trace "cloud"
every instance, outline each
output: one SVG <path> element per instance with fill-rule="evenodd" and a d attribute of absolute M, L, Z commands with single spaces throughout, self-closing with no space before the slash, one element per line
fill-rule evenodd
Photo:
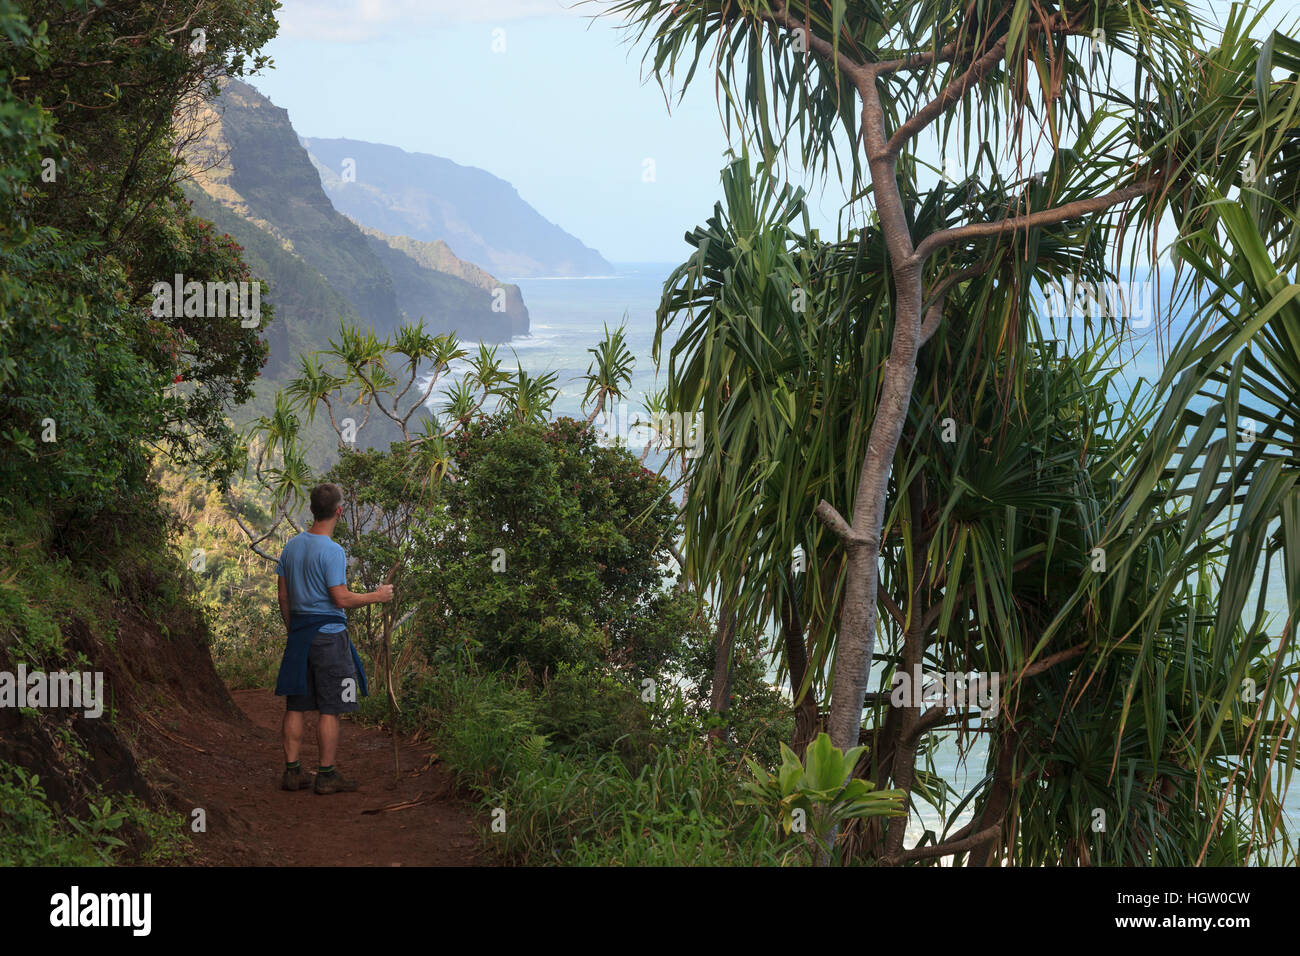
<path fill-rule="evenodd" d="M 281 37 L 331 42 L 352 42 L 373 40 L 411 32 L 467 23 L 499 23 L 528 17 L 593 15 L 599 8 L 594 4 L 579 4 L 574 0 L 284 0 L 278 15 Z"/>

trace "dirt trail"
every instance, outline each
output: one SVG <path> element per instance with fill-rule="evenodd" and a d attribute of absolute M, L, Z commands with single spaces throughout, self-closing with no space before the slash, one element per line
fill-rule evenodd
<path fill-rule="evenodd" d="M 172 711 L 153 726 L 160 734 L 154 758 L 167 769 L 153 774 L 185 810 L 188 803 L 206 810 L 207 832 L 192 834 L 206 865 L 378 866 L 489 865 L 493 860 L 480 849 L 472 808 L 453 794 L 449 776 L 427 744 L 403 738 L 400 751 L 402 775 L 394 784 L 391 737 L 385 732 L 344 719 L 337 766 L 362 784 L 358 792 L 321 796 L 310 791 L 288 792 L 278 789 L 283 763 L 279 732 L 285 702 L 264 690 L 232 691 L 234 700 L 248 720 L 237 723 Z M 302 765 L 314 771 L 317 761 L 315 714 L 307 714 L 302 750 Z"/>

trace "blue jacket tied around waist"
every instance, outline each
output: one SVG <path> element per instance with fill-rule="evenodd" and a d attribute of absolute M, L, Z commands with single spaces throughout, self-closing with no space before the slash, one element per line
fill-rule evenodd
<path fill-rule="evenodd" d="M 302 695 L 307 693 L 308 653 L 312 642 L 322 626 L 339 623 L 339 617 L 330 615 L 291 615 L 288 639 L 276 683 L 275 692 L 277 696 Z M 361 696 L 369 696 L 366 676 L 361 660 L 349 637 L 349 647 L 358 676 Z"/>

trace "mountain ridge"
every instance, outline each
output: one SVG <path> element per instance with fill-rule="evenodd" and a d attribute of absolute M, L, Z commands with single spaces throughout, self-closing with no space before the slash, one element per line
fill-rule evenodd
<path fill-rule="evenodd" d="M 476 263 L 495 274 L 517 277 L 544 277 L 610 275 L 616 270 L 605 258 L 531 207 L 508 181 L 478 167 L 463 165 L 444 157 L 350 138 L 300 137 L 320 176 L 323 189 L 340 212 L 372 229 L 425 242 L 443 241 L 460 257 Z"/>
<path fill-rule="evenodd" d="M 341 321 L 367 323 L 381 336 L 403 324 L 421 317 L 431 333 L 456 332 L 463 340 L 498 342 L 528 332 L 528 313 L 518 289 L 450 252 L 421 256 L 395 249 L 384 236 L 361 227 L 336 209 L 320 184 L 320 176 L 293 128 L 287 112 L 247 84 L 228 79 L 214 102 L 197 110 L 185 156 L 192 175 L 184 190 L 197 211 L 250 250 L 254 274 L 267 280 L 276 318 L 267 331 L 271 352 L 266 377 L 274 381 L 284 375 L 296 353 L 322 347 Z"/>

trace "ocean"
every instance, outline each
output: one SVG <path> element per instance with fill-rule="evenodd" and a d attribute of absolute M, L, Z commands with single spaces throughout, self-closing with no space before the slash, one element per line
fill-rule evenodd
<path fill-rule="evenodd" d="M 626 324 L 628 348 L 637 359 L 628 401 L 634 415 L 647 393 L 665 386 L 671 338 L 665 341 L 662 373 L 656 373 L 652 357 L 656 313 L 662 286 L 676 265 L 660 263 L 619 263 L 611 276 L 572 278 L 511 278 L 520 288 L 530 314 L 530 334 L 501 345 L 498 353 L 508 369 L 516 363 L 530 373 L 556 372 L 559 392 L 554 409 L 557 414 L 585 417 L 580 409 L 586 385 L 582 378 L 592 359 L 587 350 L 597 345 L 606 329 Z M 1135 324 L 1140 326 L 1117 359 L 1122 363 L 1118 385 L 1122 389 L 1148 388 L 1163 372 L 1164 345 L 1185 326 L 1185 318 L 1150 315 Z M 962 795 L 982 779 L 986 754 L 979 743 L 961 761 L 951 738 L 943 738 L 934 756 L 936 769 Z M 909 825 L 909 844 L 939 824 L 939 817 L 923 804 Z M 1285 596 L 1279 574 L 1271 581 L 1266 601 L 1270 613 L 1285 619 Z M 1300 824 L 1300 790 L 1289 792 L 1285 810 L 1293 826 Z M 1153 312 L 1149 296 L 1141 308 Z M 968 816 L 962 815 L 953 827 L 963 824 Z M 1158 336 L 1155 329 L 1164 327 L 1166 332 Z"/>
<path fill-rule="evenodd" d="M 656 375 L 652 357 L 656 310 L 663 284 L 674 268 L 672 264 L 634 263 L 617 265 L 618 273 L 610 276 L 575 278 L 514 278 L 506 280 L 519 285 L 530 316 L 530 335 L 500 345 L 499 354 L 508 369 L 517 358 L 519 365 L 531 373 L 557 372 L 560 391 L 554 408 L 557 414 L 586 418 L 581 406 L 586 385 L 582 377 L 587 371 L 593 357 L 586 351 L 599 343 L 607 326 L 611 331 L 626 323 L 628 348 L 637 360 L 628 402 L 636 408 L 648 392 L 666 386 L 667 357 L 665 353 L 663 374 Z"/>

